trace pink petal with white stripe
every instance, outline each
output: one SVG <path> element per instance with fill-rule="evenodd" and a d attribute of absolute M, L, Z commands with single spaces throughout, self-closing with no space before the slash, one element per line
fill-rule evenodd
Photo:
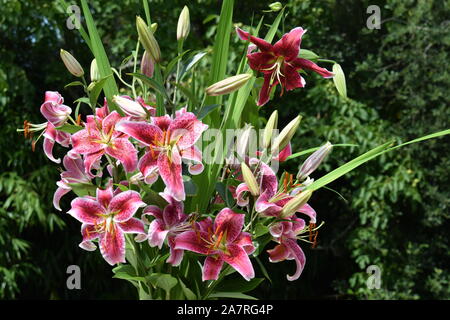
<path fill-rule="evenodd" d="M 71 208 L 68 213 L 81 222 L 89 224 L 96 224 L 101 221 L 105 219 L 99 215 L 107 213 L 106 212 L 105 208 L 100 205 L 97 201 L 86 197 L 82 198 L 78 198 L 74 199 L 71 203 Z"/>
<path fill-rule="evenodd" d="M 238 245 L 234 244 L 227 245 L 227 250 L 229 253 L 229 255 L 225 254 L 221 254 L 222 259 L 226 262 L 231 266 L 243 276 L 245 280 L 249 281 L 250 279 L 254 278 L 255 275 L 253 267 L 247 253 L 243 248 Z"/>
<path fill-rule="evenodd" d="M 114 222 L 122 222 L 126 221 L 132 217 L 140 207 L 147 205 L 142 201 L 140 194 L 135 191 L 130 190 L 128 191 L 122 192 L 113 197 L 108 207 L 108 211 L 116 213 L 114 217 Z"/>
<path fill-rule="evenodd" d="M 202 281 L 211 280 L 217 280 L 223 265 L 224 260 L 221 257 L 217 256 L 208 256 L 205 260 L 202 270 Z"/>
<path fill-rule="evenodd" d="M 120 228 L 113 224 L 112 225 L 112 230 L 100 234 L 99 244 L 101 253 L 104 259 L 111 265 L 119 263 L 125 263 L 125 239 L 124 234 Z"/>

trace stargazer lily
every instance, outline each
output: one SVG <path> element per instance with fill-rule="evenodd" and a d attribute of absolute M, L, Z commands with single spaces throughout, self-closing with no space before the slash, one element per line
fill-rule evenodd
<path fill-rule="evenodd" d="M 83 161 L 81 157 L 73 158 L 66 155 L 63 159 L 63 164 L 66 171 L 64 171 L 60 174 L 61 180 L 56 183 L 58 187 L 54 194 L 53 201 L 53 205 L 57 210 L 61 211 L 59 203 L 61 198 L 66 194 L 71 191 L 73 186 L 91 186 L 91 181 L 94 176 L 90 173 L 86 173 Z M 98 163 L 93 166 L 99 168 L 100 168 L 100 164 Z M 101 171 L 99 171 L 98 176 L 101 176 Z"/>
<path fill-rule="evenodd" d="M 85 125 L 85 129 L 79 131 L 72 135 L 72 142 L 73 148 L 70 152 L 72 155 L 77 153 L 84 155 L 84 162 L 87 173 L 90 173 L 93 164 L 105 154 L 119 160 L 123 165 L 127 172 L 131 172 L 135 170 L 137 163 L 137 151 L 131 142 L 127 140 L 130 138 L 125 134 L 116 130 L 116 123 L 123 118 L 114 110 L 103 118 L 91 116 L 87 116 L 87 121 Z M 107 110 L 99 110 L 99 113 L 104 114 Z"/>
<path fill-rule="evenodd" d="M 224 208 L 217 214 L 214 223 L 210 217 L 195 224 L 195 229 L 182 233 L 175 238 L 175 249 L 180 249 L 192 251 L 200 254 L 207 255 L 203 266 L 202 275 L 202 280 L 216 280 L 218 277 L 224 262 L 228 263 L 232 267 L 237 271 L 248 281 L 254 277 L 254 270 L 248 255 L 254 252 L 255 248 L 253 245 L 250 234 L 242 231 L 244 223 L 244 214 L 237 214 L 228 208 Z"/>
<path fill-rule="evenodd" d="M 250 167 L 257 167 L 257 172 L 255 173 L 257 180 L 260 185 L 260 194 L 255 203 L 255 207 L 256 211 L 264 216 L 271 216 L 278 217 L 284 207 L 296 194 L 290 192 L 293 186 L 288 186 L 287 183 L 279 187 L 277 177 L 271 168 L 266 164 L 255 158 L 249 160 Z M 241 183 L 236 190 L 237 204 L 240 206 L 246 206 L 249 201 L 248 197 L 249 189 L 245 183 Z M 316 212 L 310 205 L 305 204 L 296 211 L 305 214 L 310 217 L 312 223 L 316 223 Z M 293 211 L 291 215 L 296 214 Z M 294 189 L 298 193 L 298 189 Z"/>
<path fill-rule="evenodd" d="M 104 190 L 97 189 L 96 198 L 88 196 L 74 199 L 71 204 L 71 209 L 67 212 L 78 220 L 83 223 L 81 229 L 83 239 L 79 246 L 85 250 L 92 251 L 96 249 L 96 245 L 91 241 L 98 238 L 101 253 L 104 258 L 109 264 L 113 265 L 117 263 L 125 263 L 125 238 L 124 233 L 132 233 L 145 234 L 144 225 L 142 221 L 132 217 L 139 208 L 146 205 L 141 199 L 139 193 L 129 190 L 114 195 L 112 187 L 109 187 Z M 139 237 L 141 240 L 146 238 Z"/>
<path fill-rule="evenodd" d="M 306 261 L 306 256 L 297 242 L 297 236 L 305 230 L 305 220 L 296 217 L 292 217 L 289 221 L 282 221 L 277 223 L 269 228 L 270 233 L 275 241 L 279 244 L 272 249 L 267 251 L 269 255 L 269 262 L 279 262 L 285 260 L 295 260 L 297 268 L 295 273 L 291 276 L 287 274 L 287 280 L 292 281 L 297 280 L 300 276 L 304 268 Z"/>
<path fill-rule="evenodd" d="M 179 202 L 169 195 L 163 193 L 159 193 L 169 204 L 162 210 L 158 207 L 154 205 L 150 205 L 144 209 L 142 219 L 144 222 L 148 222 L 145 215 L 152 215 L 155 219 L 149 223 L 148 240 L 151 247 L 155 247 L 156 246 L 161 249 L 166 237 L 170 250 L 170 255 L 166 262 L 176 266 L 180 264 L 183 258 L 184 250 L 174 248 L 175 244 L 175 237 L 181 233 L 189 230 L 192 228 L 192 224 L 188 220 L 188 216 L 184 212 L 184 207 L 183 202 Z"/>
<path fill-rule="evenodd" d="M 249 41 L 256 45 L 261 52 L 249 53 L 247 56 L 250 67 L 254 70 L 264 73 L 264 82 L 259 95 L 258 106 L 262 106 L 268 102 L 270 98 L 270 91 L 279 83 L 282 88 L 281 94 L 283 94 L 284 89 L 289 90 L 305 86 L 305 80 L 299 75 L 298 70 L 311 70 L 326 78 L 332 77 L 333 73 L 324 68 L 319 67 L 318 65 L 309 60 L 298 57 L 302 35 L 307 31 L 302 28 L 298 27 L 293 29 L 273 45 L 262 39 L 251 35 L 237 27 L 236 32 L 241 39 Z"/>
<path fill-rule="evenodd" d="M 145 178 L 146 183 L 151 184 L 157 180 L 159 174 L 167 187 L 168 193 L 178 201 L 183 201 L 185 198 L 185 194 L 182 176 L 182 158 L 191 161 L 188 169 L 191 174 L 198 174 L 203 171 L 202 156 L 201 151 L 194 145 L 201 135 L 208 126 L 199 121 L 195 115 L 184 108 L 177 112 L 174 120 L 169 116 L 151 117 L 151 123 L 140 121 L 134 121 L 124 120 L 117 124 L 116 129 L 134 138 L 147 147 L 147 151 L 144 156 L 140 159 L 138 166 Z"/>

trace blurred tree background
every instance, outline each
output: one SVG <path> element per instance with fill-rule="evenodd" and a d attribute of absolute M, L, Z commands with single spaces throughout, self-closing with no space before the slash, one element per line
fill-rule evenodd
<path fill-rule="evenodd" d="M 285 32 L 298 25 L 308 30 L 302 41 L 302 47 L 339 62 L 347 75 L 348 100 L 338 96 L 332 82 L 310 74 L 306 77 L 307 87 L 290 92 L 280 101 L 277 97 L 260 112 L 267 117 L 276 106 L 283 122 L 287 123 L 297 112 L 305 116 L 293 144 L 295 152 L 322 144 L 328 140 L 334 143 L 355 143 L 358 147 L 336 148 L 323 166 L 312 177 L 317 177 L 373 147 L 393 138 L 402 141 L 448 128 L 450 116 L 448 92 L 450 79 L 448 63 L 450 59 L 450 1 L 424 0 L 345 1 L 331 0 L 284 0 L 288 14 L 282 24 Z M 57 168 L 45 158 L 40 145 L 32 152 L 31 143 L 16 132 L 26 119 L 36 124 L 43 121 L 39 108 L 46 90 L 60 91 L 69 106 L 82 93 L 73 88 L 64 89 L 64 84 L 74 81 L 58 57 L 60 47 L 70 51 L 87 69 L 92 58 L 77 31 L 66 28 L 66 16 L 58 1 L 18 0 L 0 0 L 0 156 L 0 298 L 73 299 L 136 298 L 134 288 L 124 281 L 112 279 L 112 270 L 101 258 L 99 252 L 91 253 L 79 249 L 79 223 L 54 209 L 51 201 L 59 175 Z M 311 202 L 325 224 L 320 231 L 318 248 L 312 249 L 304 246 L 307 264 L 302 277 L 294 282 L 287 281 L 285 275 L 294 271 L 294 262 L 265 263 L 273 282 L 266 281 L 251 294 L 263 299 L 450 299 L 450 245 L 448 239 L 450 211 L 449 138 L 445 137 L 408 147 L 374 160 L 352 172 L 314 195 Z M 191 33 L 186 44 L 188 49 L 211 48 L 221 2 L 213 0 L 181 1 L 150 0 L 153 21 L 158 23 L 157 37 L 166 60 L 174 58 L 176 50 L 176 23 L 183 4 L 190 6 Z M 142 1 L 125 0 L 121 1 L 91 0 L 91 9 L 113 66 L 119 66 L 134 48 L 137 37 L 134 23 L 136 14 L 144 15 Z M 238 26 L 249 27 L 265 15 L 264 23 L 271 24 L 277 13 L 267 12 L 269 1 L 236 1 L 233 20 Z M 66 290 L 67 266 L 78 264 L 82 271 L 82 290 Z M 368 290 L 366 267 L 376 265 L 382 270 L 382 284 L 379 290 Z M 370 30 L 366 27 L 367 7 L 374 4 L 381 8 L 381 28 Z M 233 35 L 229 75 L 245 45 Z M 296 159 L 286 163 L 283 169 L 295 172 L 302 159 Z M 67 210 L 70 200 L 68 195 L 62 202 L 62 208 Z"/>

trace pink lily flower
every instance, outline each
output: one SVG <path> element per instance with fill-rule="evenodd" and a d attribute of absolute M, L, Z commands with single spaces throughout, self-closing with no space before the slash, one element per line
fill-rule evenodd
<path fill-rule="evenodd" d="M 115 96 L 113 99 L 114 101 L 126 115 L 132 117 L 133 120 L 145 120 L 149 114 L 151 116 L 156 116 L 156 109 L 150 106 L 145 103 L 143 97 L 137 97 L 135 101 L 131 97 L 123 95 L 124 96 Z"/>
<path fill-rule="evenodd" d="M 261 52 L 249 53 L 247 56 L 250 67 L 254 70 L 264 73 L 264 82 L 259 95 L 258 106 L 262 106 L 268 102 L 270 98 L 270 91 L 279 83 L 282 88 L 281 94 L 283 94 L 284 89 L 289 90 L 305 86 L 305 80 L 299 75 L 298 70 L 302 69 L 311 70 L 326 78 L 331 78 L 334 74 L 326 69 L 318 66 L 310 60 L 304 59 L 298 57 L 302 35 L 307 31 L 299 27 L 293 29 L 273 45 L 260 38 L 252 36 L 239 28 L 236 29 L 238 36 L 243 40 L 249 41 L 256 45 Z"/>
<path fill-rule="evenodd" d="M 250 166 L 255 166 L 259 164 L 258 170 L 255 174 L 260 184 L 260 194 L 255 203 L 255 207 L 256 211 L 264 216 L 272 216 L 277 217 L 289 200 L 290 200 L 296 195 L 288 192 L 286 186 L 282 186 L 279 189 L 277 177 L 271 168 L 266 164 L 255 158 L 251 158 L 249 162 Z M 240 206 L 246 206 L 249 201 L 248 197 L 249 193 L 249 188 L 245 183 L 241 183 L 236 189 L 237 203 Z M 310 205 L 306 204 L 296 211 L 305 214 L 310 217 L 312 223 L 316 223 L 316 212 Z M 295 215 L 294 211 L 291 215 Z"/>
<path fill-rule="evenodd" d="M 101 158 L 105 154 L 119 160 L 123 165 L 127 172 L 131 172 L 135 170 L 137 165 L 137 151 L 133 145 L 128 139 L 129 137 L 116 129 L 117 124 L 122 118 L 115 110 L 102 119 L 91 116 L 87 116 L 87 122 L 84 129 L 79 131 L 72 135 L 72 141 L 73 149 L 69 152 L 72 154 L 76 153 L 84 155 L 84 161 L 86 172 L 91 172 L 93 164 Z"/>
<path fill-rule="evenodd" d="M 152 184 L 157 180 L 159 174 L 167 187 L 169 196 L 170 195 L 179 201 L 185 200 L 185 194 L 182 176 L 182 159 L 186 159 L 190 161 L 189 170 L 190 174 L 198 174 L 203 171 L 202 154 L 200 150 L 194 145 L 200 137 L 202 133 L 208 126 L 199 121 L 193 113 L 184 111 L 178 111 L 174 120 L 170 116 L 151 117 L 151 123 L 140 121 L 134 121 L 124 120 L 117 124 L 116 129 L 136 139 L 143 145 L 147 147 L 147 151 L 144 156 L 140 159 L 138 166 L 145 178 L 145 183 Z"/>
<path fill-rule="evenodd" d="M 83 239 L 79 247 L 92 252 L 96 247 L 92 240 L 99 239 L 100 250 L 103 257 L 109 264 L 113 265 L 117 263 L 125 263 L 125 238 L 124 233 L 132 233 L 145 234 L 144 225 L 142 221 L 133 217 L 137 210 L 145 205 L 138 192 L 132 191 L 125 191 L 114 195 L 112 187 L 109 187 L 105 190 L 97 189 L 97 193 L 96 198 L 88 196 L 74 199 L 71 204 L 71 209 L 67 212 L 82 223 L 81 231 Z"/>
<path fill-rule="evenodd" d="M 162 211 L 159 207 L 153 205 L 146 207 L 143 212 L 142 220 L 148 223 L 148 221 L 145 217 L 145 215 L 150 215 L 156 218 L 150 223 L 148 234 L 148 240 L 151 247 L 155 247 L 156 246 L 161 249 L 166 237 L 170 250 L 170 255 L 166 262 L 171 264 L 174 266 L 178 266 L 181 262 L 185 251 L 180 249 L 175 249 L 175 237 L 181 233 L 189 230 L 192 228 L 192 224 L 188 220 L 188 215 L 184 214 L 184 209 L 183 202 L 176 201 L 172 196 L 161 193 L 159 194 L 165 198 L 168 204 Z"/>
<path fill-rule="evenodd" d="M 62 96 L 58 92 L 50 91 L 45 91 L 45 99 L 43 104 L 41 105 L 40 110 L 43 116 L 56 127 L 63 125 L 67 120 L 72 111 L 70 107 L 63 105 L 64 100 Z"/>
<path fill-rule="evenodd" d="M 297 242 L 297 235 L 301 233 L 305 226 L 305 220 L 294 217 L 289 221 L 281 221 L 270 227 L 269 230 L 275 242 L 280 243 L 272 249 L 266 251 L 269 253 L 269 261 L 274 263 L 286 260 L 295 260 L 297 268 L 293 276 L 287 275 L 287 280 L 292 281 L 297 280 L 300 276 L 304 268 L 306 261 L 306 256 Z"/>
<path fill-rule="evenodd" d="M 53 201 L 53 205 L 57 210 L 62 211 L 59 204 L 61 198 L 73 189 L 71 185 L 76 184 L 90 184 L 92 179 L 94 176 L 91 174 L 86 172 L 83 161 L 80 156 L 73 158 L 66 155 L 63 160 L 63 164 L 66 170 L 60 174 L 61 180 L 56 183 L 58 187 L 54 194 Z M 98 163 L 93 166 L 99 168 L 100 164 Z M 97 176 L 101 176 L 102 172 L 100 170 Z"/>
<path fill-rule="evenodd" d="M 248 255 L 254 252 L 255 248 L 253 245 L 250 234 L 242 231 L 244 223 L 244 214 L 237 214 L 228 208 L 224 208 L 218 214 L 214 222 L 209 217 L 201 222 L 197 223 L 198 228 L 182 233 L 175 238 L 175 249 L 180 249 L 192 251 L 200 254 L 207 255 L 203 266 L 202 275 L 202 280 L 216 280 L 218 277 L 224 262 L 228 263 L 232 267 L 237 271 L 248 281 L 254 277 L 254 270 Z"/>
<path fill-rule="evenodd" d="M 60 163 L 61 159 L 54 158 L 53 153 L 53 149 L 55 142 L 56 142 L 64 147 L 69 147 L 71 135 L 68 133 L 62 131 L 56 130 L 55 126 L 49 121 L 44 132 L 44 142 L 43 146 L 45 155 L 52 161 L 56 163 Z"/>

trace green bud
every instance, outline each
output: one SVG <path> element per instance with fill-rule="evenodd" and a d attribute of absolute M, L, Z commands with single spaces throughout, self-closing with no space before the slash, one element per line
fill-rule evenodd
<path fill-rule="evenodd" d="M 286 147 L 292 138 L 298 128 L 299 125 L 301 121 L 302 117 L 299 115 L 288 124 L 274 140 L 271 150 L 272 155 L 279 153 L 282 150 Z"/>
<path fill-rule="evenodd" d="M 94 82 L 100 80 L 100 74 L 98 69 L 98 65 L 97 64 L 96 59 L 93 59 L 91 63 L 90 69 L 90 73 L 91 81 Z"/>
<path fill-rule="evenodd" d="M 83 69 L 77 60 L 68 52 L 62 49 L 60 51 L 60 56 L 64 64 L 69 72 L 73 75 L 77 77 L 81 77 L 85 74 Z"/>
<path fill-rule="evenodd" d="M 264 130 L 263 139 L 263 146 L 265 149 L 269 147 L 273 133 L 273 130 L 277 127 L 278 117 L 278 112 L 276 109 L 271 115 L 268 121 Z"/>
<path fill-rule="evenodd" d="M 283 219 L 283 218 L 287 218 L 292 216 L 299 209 L 304 205 L 305 205 L 310 198 L 312 194 L 312 190 L 304 190 L 286 203 L 281 212 L 279 217 Z"/>
<path fill-rule="evenodd" d="M 274 2 L 269 5 L 269 8 L 274 12 L 280 11 L 282 8 L 283 7 L 281 3 L 279 2 Z"/>
<path fill-rule="evenodd" d="M 150 54 L 154 61 L 159 62 L 161 57 L 160 49 L 158 43 L 155 38 L 152 31 L 151 32 L 147 25 L 141 17 L 137 16 L 136 20 L 136 24 L 139 37 L 139 40 L 147 52 Z"/>
<path fill-rule="evenodd" d="M 248 187 L 250 191 L 250 193 L 254 196 L 258 196 L 260 192 L 259 191 L 259 187 L 255 177 L 249 167 L 243 162 L 241 164 L 241 169 L 244 181 Z"/>
<path fill-rule="evenodd" d="M 187 6 L 184 6 L 184 7 L 181 12 L 178 20 L 177 31 L 177 40 L 183 40 L 187 38 L 189 34 L 190 30 L 190 21 L 189 10 Z"/>
<path fill-rule="evenodd" d="M 211 96 L 217 96 L 231 93 L 237 90 L 247 83 L 248 80 L 254 75 L 245 73 L 246 74 L 241 74 L 227 78 L 216 83 L 210 86 L 206 89 L 206 93 Z"/>

